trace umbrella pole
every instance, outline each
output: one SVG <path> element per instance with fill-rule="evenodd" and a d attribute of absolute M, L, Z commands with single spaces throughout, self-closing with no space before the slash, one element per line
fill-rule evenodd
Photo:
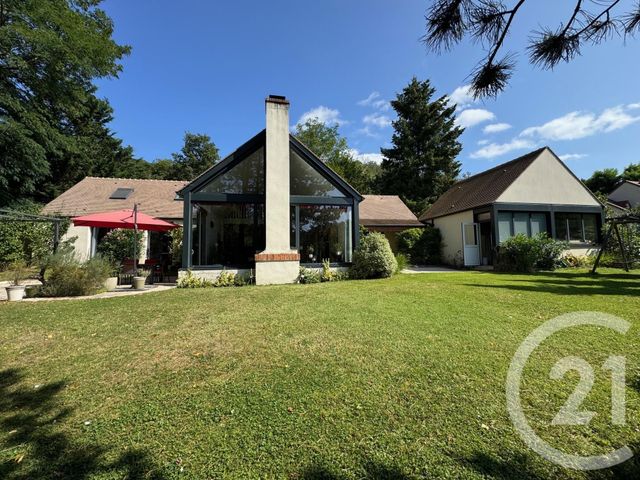
<path fill-rule="evenodd" d="M 137 222 L 137 203 L 134 203 L 134 207 L 133 211 L 134 215 L 134 231 L 133 260 L 133 275 L 136 276 L 137 274 L 137 266 L 138 262 L 137 253 L 138 229 Z"/>

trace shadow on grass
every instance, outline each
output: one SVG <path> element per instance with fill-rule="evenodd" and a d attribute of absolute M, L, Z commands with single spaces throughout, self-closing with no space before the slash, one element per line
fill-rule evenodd
<path fill-rule="evenodd" d="M 363 473 L 357 477 L 366 480 L 409 480 L 415 478 L 406 474 L 398 467 L 385 465 L 371 461 L 367 461 L 362 464 Z M 350 477 L 336 472 L 332 469 L 322 464 L 316 464 L 309 467 L 298 476 L 294 477 L 305 480 L 343 480 Z"/>
<path fill-rule="evenodd" d="M 165 478 L 151 462 L 147 453 L 141 450 L 133 450 L 125 452 L 114 461 L 108 463 L 104 458 L 110 449 L 94 443 L 81 442 L 60 431 L 60 426 L 72 413 L 72 409 L 60 406 L 58 396 L 64 387 L 64 382 L 56 382 L 38 387 L 24 385 L 23 376 L 17 369 L 0 371 L 0 429 L 5 438 L 0 444 L 0 478 L 14 480 L 63 478 L 70 479 L 84 479 L 97 474 L 114 475 L 132 480 L 145 479 L 161 480 Z"/>
<path fill-rule="evenodd" d="M 527 292 L 539 292 L 563 295 L 619 295 L 640 296 L 640 275 L 631 273 L 609 274 L 599 274 L 593 275 L 589 273 L 577 272 L 544 272 L 526 275 L 522 274 L 524 278 L 512 278 L 512 274 L 505 274 L 504 283 L 498 284 L 474 284 L 468 283 L 464 286 L 484 288 L 505 289 Z M 496 278 L 500 278 L 504 274 L 498 273 Z"/>
<path fill-rule="evenodd" d="M 516 456 L 512 459 L 507 460 L 495 457 L 481 452 L 477 452 L 469 458 L 460 459 L 461 463 L 475 471 L 484 477 L 495 479 L 512 479 L 516 478 L 520 480 L 539 480 L 549 478 L 536 472 L 534 467 L 531 464 L 530 458 L 521 454 Z"/>

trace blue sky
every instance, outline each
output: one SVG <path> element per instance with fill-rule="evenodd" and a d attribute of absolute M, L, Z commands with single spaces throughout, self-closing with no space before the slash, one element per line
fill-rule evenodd
<path fill-rule="evenodd" d="M 559 19 L 571 16 L 571 2 L 544 0 L 526 3 L 508 40 L 508 49 L 518 52 L 518 68 L 506 92 L 494 99 L 473 103 L 464 92 L 468 75 L 483 54 L 481 47 L 468 42 L 441 56 L 427 52 L 419 40 L 424 31 L 424 15 L 430 0 L 325 0 L 318 2 L 286 0 L 225 2 L 145 0 L 141 1 L 107 0 L 102 6 L 114 20 L 116 40 L 134 47 L 119 78 L 98 81 L 100 95 L 108 98 L 116 112 L 112 128 L 138 155 L 150 160 L 166 157 L 180 148 L 184 131 L 210 134 L 224 156 L 264 127 L 264 97 L 269 94 L 285 94 L 291 101 L 291 123 L 311 114 L 340 125 L 340 131 L 362 158 L 379 160 L 379 148 L 390 143 L 393 112 L 385 105 L 414 77 L 431 80 L 438 93 L 452 95 L 460 102 L 458 121 L 468 127 L 462 137 L 463 151 L 460 157 L 464 171 L 475 173 L 544 145 L 550 145 L 580 177 L 589 176 L 592 170 L 640 162 L 640 88 L 639 38 L 615 38 L 603 45 L 583 48 L 583 56 L 550 72 L 530 67 L 522 50 L 531 31 L 541 24 L 555 26 Z M 623 0 L 622 8 L 633 0 Z"/>

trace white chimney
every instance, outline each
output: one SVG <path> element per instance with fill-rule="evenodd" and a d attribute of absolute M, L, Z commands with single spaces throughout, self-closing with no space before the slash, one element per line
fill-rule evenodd
<path fill-rule="evenodd" d="M 255 255 L 256 267 L 256 284 L 294 283 L 297 279 L 299 267 L 299 255 L 297 251 L 292 251 L 290 247 L 290 166 L 289 143 L 289 103 L 284 96 L 271 95 L 265 99 L 266 117 L 265 174 L 265 250 Z"/>

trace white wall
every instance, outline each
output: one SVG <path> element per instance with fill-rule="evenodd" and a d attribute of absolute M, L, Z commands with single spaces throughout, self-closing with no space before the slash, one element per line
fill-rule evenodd
<path fill-rule="evenodd" d="M 434 226 L 440 230 L 442 236 L 443 246 L 443 259 L 444 263 L 452 265 L 461 265 L 463 261 L 463 250 L 462 227 L 462 223 L 473 223 L 473 210 L 467 211 L 434 219 Z"/>
<path fill-rule="evenodd" d="M 590 206 L 599 206 L 599 203 L 581 183 L 563 165 L 549 150 L 545 149 L 538 157 L 498 198 L 496 202 L 573 205 Z"/>
<path fill-rule="evenodd" d="M 60 241 L 66 241 L 72 239 L 73 237 L 77 237 L 73 243 L 74 253 L 75 258 L 81 261 L 85 261 L 91 257 L 91 227 L 82 226 L 78 227 L 71 224 L 65 234 L 61 237 Z"/>
<path fill-rule="evenodd" d="M 609 199 L 617 202 L 621 202 L 628 201 L 631 205 L 632 209 L 640 205 L 640 186 L 626 182 L 624 182 L 609 195 Z"/>

